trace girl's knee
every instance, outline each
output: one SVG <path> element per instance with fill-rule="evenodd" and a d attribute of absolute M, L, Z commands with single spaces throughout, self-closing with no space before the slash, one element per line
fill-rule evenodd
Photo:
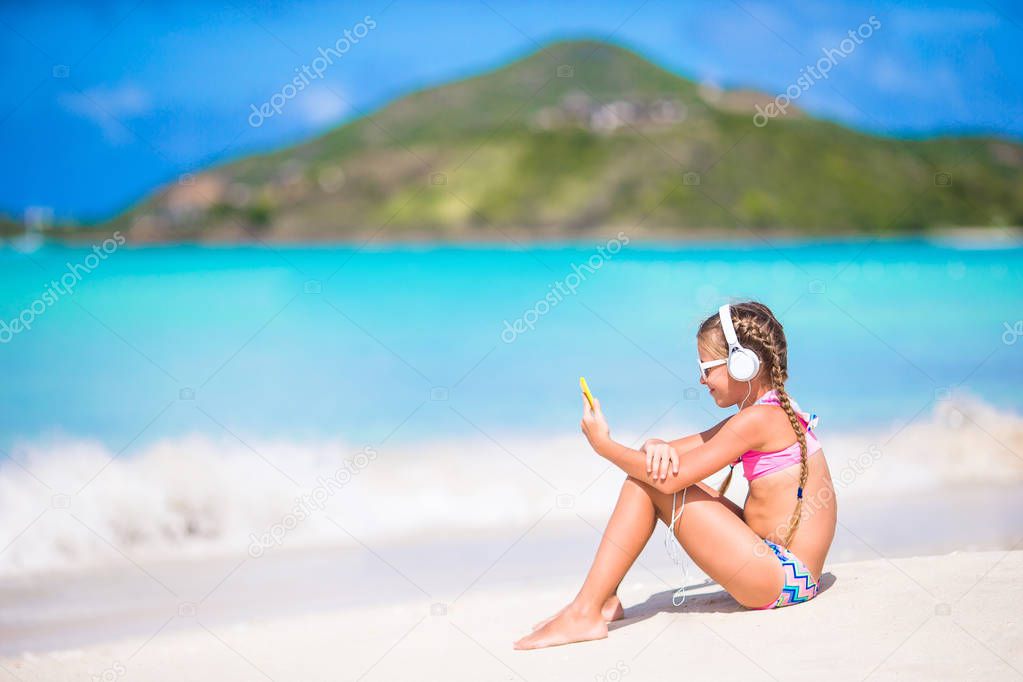
<path fill-rule="evenodd" d="M 649 496 L 653 488 L 643 481 L 635 477 L 628 475 L 624 481 L 622 487 L 623 492 L 626 491 L 630 491 L 636 493 L 640 492 Z"/>
<path fill-rule="evenodd" d="M 642 480 L 631 475 L 627 475 L 623 483 L 623 486 L 641 487 L 640 488 L 648 486 L 649 484 Z"/>

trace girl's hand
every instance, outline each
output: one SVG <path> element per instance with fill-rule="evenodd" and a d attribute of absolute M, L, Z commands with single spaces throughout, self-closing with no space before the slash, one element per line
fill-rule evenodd
<path fill-rule="evenodd" d="M 659 439 L 648 439 L 642 447 L 647 459 L 647 473 L 653 476 L 654 480 L 665 480 L 669 470 L 678 475 L 679 456 L 676 450 L 667 443 Z"/>
<path fill-rule="evenodd" d="M 643 445 L 640 449 L 645 452 L 647 447 L 654 444 L 661 443 L 667 443 L 663 440 L 658 438 L 651 438 L 646 440 Z"/>
<path fill-rule="evenodd" d="M 601 449 L 610 439 L 609 427 L 601 409 L 599 400 L 595 398 L 592 410 L 585 395 L 583 395 L 583 415 L 581 423 L 582 430 L 594 450 L 599 453 Z"/>

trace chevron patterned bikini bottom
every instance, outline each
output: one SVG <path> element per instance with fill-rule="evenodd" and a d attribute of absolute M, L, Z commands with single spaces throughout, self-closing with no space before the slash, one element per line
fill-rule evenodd
<path fill-rule="evenodd" d="M 781 607 L 808 601 L 818 593 L 818 585 L 805 565 L 790 551 L 766 539 L 763 541 L 770 547 L 781 562 L 785 575 L 785 581 L 779 596 L 770 603 L 762 607 L 755 607 L 755 610 L 760 610 Z"/>

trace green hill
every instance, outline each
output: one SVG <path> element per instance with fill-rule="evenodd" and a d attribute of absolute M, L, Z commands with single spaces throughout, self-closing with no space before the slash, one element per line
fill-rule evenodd
<path fill-rule="evenodd" d="M 672 237 L 708 227 L 747 236 L 750 231 L 777 228 L 811 233 L 908 231 L 936 227 L 1023 224 L 1023 146 L 994 138 L 969 137 L 908 140 L 868 135 L 794 111 L 757 128 L 752 115 L 772 98 L 757 92 L 711 90 L 663 69 L 623 47 L 588 41 L 559 42 L 503 67 L 475 77 L 414 93 L 303 144 L 221 165 L 168 186 L 98 229 L 126 229 L 134 240 L 294 240 L 426 236 L 473 239 L 513 233 L 528 236 L 567 236 L 610 227 Z"/>

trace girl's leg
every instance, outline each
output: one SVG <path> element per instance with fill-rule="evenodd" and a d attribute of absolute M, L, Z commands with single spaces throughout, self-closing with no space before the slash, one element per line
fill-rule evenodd
<path fill-rule="evenodd" d="M 615 595 L 622 580 L 649 540 L 656 526 L 657 517 L 655 507 L 649 496 L 636 479 L 628 476 L 623 484 L 617 503 L 609 521 L 585 581 L 572 603 L 580 611 L 592 612 L 600 609 L 610 596 Z"/>
<path fill-rule="evenodd" d="M 718 496 L 701 484 L 694 484 L 687 489 L 685 505 L 674 531 L 685 551 L 702 570 L 744 606 L 757 607 L 767 603 L 780 593 L 784 580 L 784 572 L 779 562 L 760 537 L 749 528 L 738 514 Z M 608 629 L 599 612 L 600 605 L 621 580 L 621 553 L 617 562 L 609 552 L 608 566 L 597 566 L 597 561 L 577 597 L 562 614 L 532 634 L 515 643 L 517 649 L 537 648 L 606 637 Z M 631 496 L 638 487 L 645 494 L 657 518 L 668 524 L 672 506 L 672 495 L 660 492 L 647 483 L 631 477 L 626 481 Z M 634 546 L 626 538 L 622 548 Z M 644 545 L 652 530 L 652 525 L 643 539 Z"/>
<path fill-rule="evenodd" d="M 760 536 L 755 533 L 735 511 L 731 503 L 722 504 L 723 498 L 716 491 L 700 482 L 687 488 L 684 508 L 673 531 L 686 553 L 698 567 L 742 605 L 752 609 L 761 606 L 778 596 L 784 584 L 785 572 L 777 558 Z M 637 483 L 646 489 L 658 512 L 658 517 L 668 524 L 672 508 L 672 495 L 661 492 L 644 482 Z M 680 490 L 676 504 L 681 504 L 682 494 Z"/>
<path fill-rule="evenodd" d="M 621 582 L 651 536 L 656 525 L 657 516 L 652 501 L 637 479 L 628 476 L 624 482 L 617 502 L 602 538 L 585 582 L 573 601 L 545 623 L 538 624 L 533 635 L 526 636 L 515 643 L 516 648 L 533 648 L 553 645 L 538 643 L 551 640 L 545 634 L 550 623 L 567 619 L 574 622 L 573 632 L 582 633 L 582 639 L 597 639 L 607 636 L 606 620 L 613 620 L 604 612 L 604 608 L 615 594 Z M 615 604 L 610 604 L 612 612 L 616 611 Z"/>
<path fill-rule="evenodd" d="M 617 596 L 617 590 L 624 577 L 650 538 L 656 525 L 656 516 L 653 503 L 635 479 L 628 477 L 623 484 L 618 500 L 604 533 L 583 587 L 573 601 L 584 605 L 596 603 L 605 621 L 619 620 L 623 616 L 623 610 Z M 562 613 L 570 604 L 553 616 L 536 624 L 533 629 L 539 629 Z"/>

